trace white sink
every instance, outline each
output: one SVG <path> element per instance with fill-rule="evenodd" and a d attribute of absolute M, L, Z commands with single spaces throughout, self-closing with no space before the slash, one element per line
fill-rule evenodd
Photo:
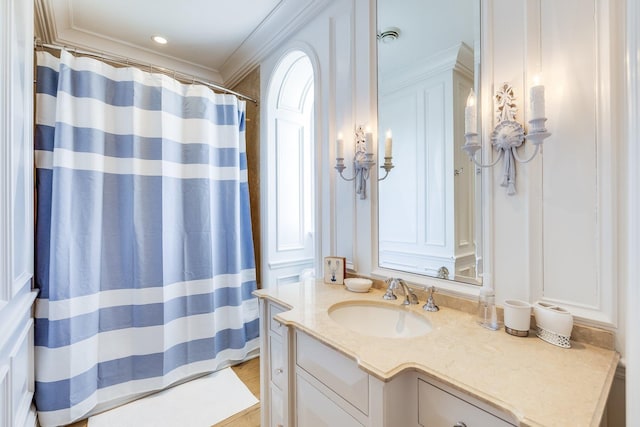
<path fill-rule="evenodd" d="M 424 335 L 431 331 L 432 327 L 428 319 L 409 310 L 406 306 L 358 301 L 335 304 L 329 308 L 329 316 L 336 322 L 346 328 L 363 335 L 390 338 L 409 338 Z"/>

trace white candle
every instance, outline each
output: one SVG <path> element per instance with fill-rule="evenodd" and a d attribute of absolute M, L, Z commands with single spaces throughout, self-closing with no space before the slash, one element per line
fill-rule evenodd
<path fill-rule="evenodd" d="M 465 109 L 465 133 L 477 133 L 477 119 L 476 102 L 475 95 L 473 89 L 471 89 L 468 97 Z"/>
<path fill-rule="evenodd" d="M 339 158 L 344 158 L 344 144 L 343 137 L 342 133 L 338 133 L 338 138 L 336 144 L 336 157 Z"/>
<path fill-rule="evenodd" d="M 530 89 L 530 107 L 531 119 L 545 118 L 545 104 L 544 85 L 541 84 L 540 76 L 535 76 L 533 80 L 533 85 Z"/>
<path fill-rule="evenodd" d="M 387 158 L 391 158 L 392 156 L 392 134 L 390 129 L 388 129 L 386 133 L 385 144 L 385 157 Z"/>
<path fill-rule="evenodd" d="M 367 126 L 365 130 L 365 146 L 364 148 L 366 153 L 368 150 L 371 145 L 372 138 L 372 134 L 370 126 Z"/>

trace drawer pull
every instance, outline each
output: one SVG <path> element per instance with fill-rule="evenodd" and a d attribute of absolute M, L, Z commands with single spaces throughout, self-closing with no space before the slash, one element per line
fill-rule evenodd
<path fill-rule="evenodd" d="M 278 369 L 274 369 L 276 370 L 274 371 L 276 375 L 279 375 L 283 373 L 283 369 L 281 368 L 276 368 Z M 464 427 L 466 427 L 465 425 Z"/>
<path fill-rule="evenodd" d="M 453 427 L 467 427 L 467 426 L 464 422 L 460 421 L 456 423 Z"/>

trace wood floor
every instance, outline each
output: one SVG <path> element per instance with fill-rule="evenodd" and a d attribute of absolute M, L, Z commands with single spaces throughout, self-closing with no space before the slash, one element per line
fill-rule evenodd
<path fill-rule="evenodd" d="M 256 358 L 243 363 L 232 368 L 236 374 L 245 384 L 250 391 L 260 400 L 260 373 L 259 358 Z M 251 407 L 215 425 L 215 427 L 260 427 L 260 402 Z"/>
<path fill-rule="evenodd" d="M 259 358 L 256 358 L 232 367 L 235 373 L 244 383 L 251 392 L 260 400 L 260 375 Z M 214 427 L 260 427 L 260 402 L 251 407 L 215 425 Z M 88 423 L 86 419 L 69 425 L 66 427 L 87 427 Z"/>

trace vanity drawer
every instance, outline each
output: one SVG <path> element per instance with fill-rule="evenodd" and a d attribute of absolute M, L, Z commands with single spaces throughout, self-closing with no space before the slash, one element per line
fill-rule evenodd
<path fill-rule="evenodd" d="M 296 416 L 297 426 L 304 427 L 363 427 L 363 424 L 342 408 L 325 394 L 301 376 L 297 376 L 296 383 Z"/>
<path fill-rule="evenodd" d="M 296 337 L 296 364 L 302 368 L 352 405 L 367 416 L 368 413 L 369 387 L 368 374 L 358 368 L 355 361 L 344 356 L 336 351 L 303 333 L 297 332 Z"/>
<path fill-rule="evenodd" d="M 272 303 L 268 303 L 268 310 L 269 328 L 271 332 L 276 334 L 282 336 L 283 331 L 285 328 L 282 324 L 274 320 L 274 316 L 287 310 L 280 306 L 276 305 Z"/>
<path fill-rule="evenodd" d="M 496 416 L 450 393 L 423 380 L 418 379 L 418 416 L 419 424 L 424 427 L 447 427 L 456 426 L 479 427 L 512 427 L 513 425 Z"/>
<path fill-rule="evenodd" d="M 271 382 L 281 390 L 283 390 L 283 383 L 285 379 L 285 370 L 282 341 L 277 336 L 269 336 L 270 378 Z"/>

